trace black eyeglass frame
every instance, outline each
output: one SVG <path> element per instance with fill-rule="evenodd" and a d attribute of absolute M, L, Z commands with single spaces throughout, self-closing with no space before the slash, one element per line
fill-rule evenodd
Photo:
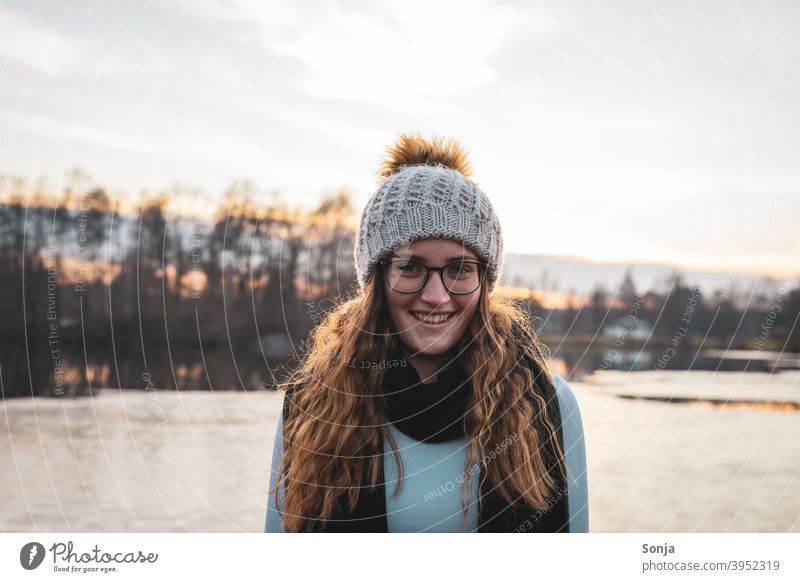
<path fill-rule="evenodd" d="M 488 263 L 472 260 L 456 261 L 452 261 L 440 267 L 431 267 L 426 265 L 420 261 L 413 259 L 384 259 L 379 261 L 384 278 L 387 283 L 394 291 L 404 294 L 414 294 L 419 292 L 425 287 L 429 280 L 431 271 L 438 272 L 443 285 L 448 292 L 457 295 L 468 295 L 473 293 L 479 289 L 484 278 L 488 267 Z M 388 278 L 388 274 L 385 266 L 394 262 L 413 262 L 426 269 L 425 276 L 419 288 L 413 291 L 401 291 L 392 286 Z M 482 269 L 479 272 L 478 285 L 472 290 L 468 292 L 457 292 L 450 289 L 444 279 L 443 274 L 444 269 L 453 264 L 466 264 L 464 263 L 476 265 Z"/>

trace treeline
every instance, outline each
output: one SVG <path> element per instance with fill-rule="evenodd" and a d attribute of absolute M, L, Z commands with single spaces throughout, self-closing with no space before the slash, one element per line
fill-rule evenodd
<path fill-rule="evenodd" d="M 0 360 L 4 395 L 52 393 L 60 387 L 59 374 L 71 374 L 66 363 L 80 361 L 89 353 L 114 349 L 126 354 L 139 351 L 142 368 L 166 351 L 205 350 L 225 350 L 235 354 L 261 351 L 267 361 L 275 360 L 285 344 L 274 337 L 303 338 L 315 323 L 308 305 L 323 306 L 326 299 L 346 293 L 354 287 L 352 209 L 349 194 L 344 190 L 324 197 L 314 209 L 291 208 L 276 195 L 262 193 L 246 180 L 232 184 L 214 208 L 201 209 L 203 215 L 187 216 L 183 209 L 195 207 L 198 193 L 179 188 L 153 195 L 145 194 L 125 213 L 103 187 L 72 185 L 57 193 L 25 188 L 23 183 L 4 177 L 0 214 L 0 298 L 4 313 L 0 339 Z M 72 384 L 88 385 L 91 371 L 86 369 Z"/>
<path fill-rule="evenodd" d="M 736 296 L 728 290 L 716 290 L 708 295 L 698 288 L 687 284 L 678 270 L 671 278 L 663 282 L 664 291 L 648 290 L 637 293 L 629 276 L 613 293 L 597 288 L 585 299 L 571 301 L 565 308 L 549 310 L 531 300 L 532 311 L 542 320 L 543 335 L 553 341 L 586 348 L 608 346 L 623 340 L 627 348 L 663 348 L 677 343 L 679 351 L 691 352 L 701 349 L 751 350 L 785 352 L 800 352 L 800 286 L 777 286 L 770 292 Z"/>

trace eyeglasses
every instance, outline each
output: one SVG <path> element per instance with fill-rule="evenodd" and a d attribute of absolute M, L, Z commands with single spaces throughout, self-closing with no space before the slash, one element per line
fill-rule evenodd
<path fill-rule="evenodd" d="M 471 294 L 480 287 L 488 264 L 477 261 L 454 261 L 446 264 L 442 267 L 429 267 L 420 261 L 406 259 L 380 260 L 386 282 L 394 290 L 401 293 L 412 294 L 417 292 L 424 288 L 432 272 L 439 272 L 444 286 L 449 293 L 460 295 Z"/>

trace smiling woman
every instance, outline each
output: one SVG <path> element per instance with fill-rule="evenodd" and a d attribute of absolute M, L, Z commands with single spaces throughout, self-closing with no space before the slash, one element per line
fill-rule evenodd
<path fill-rule="evenodd" d="M 542 532 L 588 531 L 585 451 L 580 413 L 568 384 L 546 369 L 546 348 L 539 342 L 526 312 L 512 302 L 493 295 L 502 260 L 501 227 L 488 198 L 471 179 L 466 155 L 456 142 L 403 135 L 390 149 L 380 171 L 380 184 L 362 213 L 354 257 L 361 292 L 333 309 L 314 331 L 301 366 L 286 384 L 283 411 L 276 436 L 266 529 L 272 532 L 396 532 L 407 531 Z M 352 362 L 371 362 L 376 365 L 354 366 Z"/>

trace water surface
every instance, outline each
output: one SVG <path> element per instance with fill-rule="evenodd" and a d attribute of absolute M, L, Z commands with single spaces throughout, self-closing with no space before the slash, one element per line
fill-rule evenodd
<path fill-rule="evenodd" d="M 17 399 L 0 403 L 0 529 L 7 531 L 255 532 L 263 530 L 268 471 L 282 394 L 268 391 L 249 392 L 101 390 L 94 397 Z M 664 372 L 655 378 L 638 372 L 603 378 L 598 385 L 570 382 L 581 407 L 587 440 L 591 531 L 716 532 L 757 531 L 800 532 L 800 414 L 748 406 L 726 407 L 621 398 L 614 393 L 653 395 L 657 391 L 724 394 L 738 391 L 749 396 L 782 394 L 797 399 L 799 383 L 796 371 L 777 374 Z"/>

